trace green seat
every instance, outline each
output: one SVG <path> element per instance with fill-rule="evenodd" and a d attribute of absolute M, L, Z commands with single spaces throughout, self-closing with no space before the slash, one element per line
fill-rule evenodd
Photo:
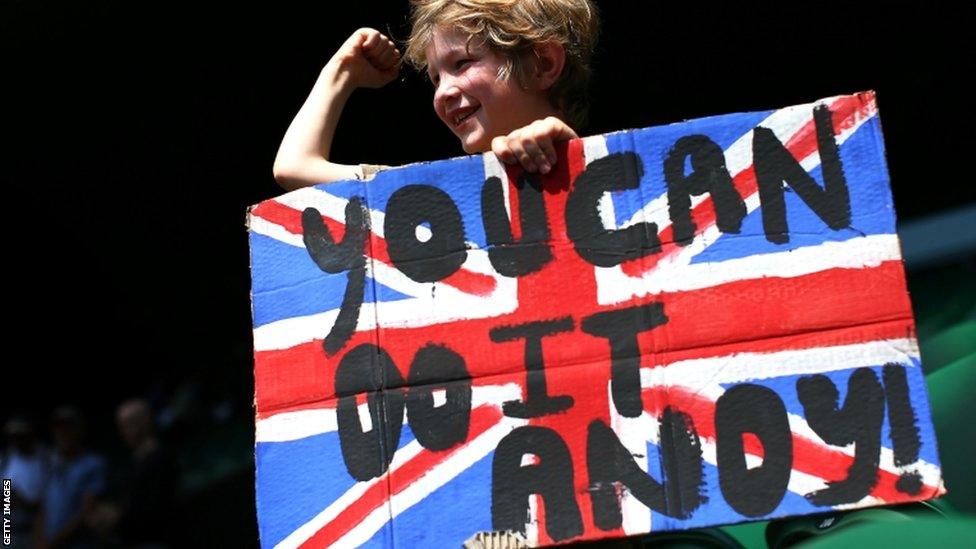
<path fill-rule="evenodd" d="M 932 547 L 943 549 L 962 547 L 973 547 L 976 542 L 976 519 L 968 517 L 958 517 L 953 519 L 931 518 L 915 518 L 898 522 L 882 521 L 859 524 L 839 532 L 835 535 L 815 538 L 798 546 L 805 549 L 852 548 L 865 548 Z"/>
<path fill-rule="evenodd" d="M 924 370 L 928 376 L 943 367 L 976 352 L 976 320 L 967 320 L 953 325 L 930 337 L 920 340 L 921 355 Z"/>
<path fill-rule="evenodd" d="M 923 519 L 944 520 L 945 513 L 935 505 L 928 502 L 921 502 L 895 506 L 863 509 L 846 512 L 842 511 L 787 519 L 770 522 L 766 530 L 766 544 L 772 549 L 801 546 L 818 539 L 836 539 L 849 530 L 859 526 L 886 523 L 898 523 L 913 522 Z"/>
<path fill-rule="evenodd" d="M 943 367 L 926 377 L 933 420 L 945 482 L 949 491 L 945 499 L 957 510 L 968 513 L 976 513 L 976 477 L 973 460 L 976 455 L 976 422 L 973 417 L 973 391 L 976 387 L 976 351 Z"/>

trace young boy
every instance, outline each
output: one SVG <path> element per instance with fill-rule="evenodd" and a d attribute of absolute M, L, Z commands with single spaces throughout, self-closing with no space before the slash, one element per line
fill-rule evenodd
<path fill-rule="evenodd" d="M 504 163 L 518 163 L 531 172 L 548 173 L 557 159 L 553 143 L 578 137 L 572 127 L 582 123 L 586 112 L 589 63 L 599 28 L 598 14 L 589 0 L 412 0 L 412 30 L 405 52 L 406 61 L 421 71 L 425 68 L 434 87 L 433 105 L 437 115 L 460 140 L 463 150 L 469 154 L 493 151 Z M 362 28 L 353 33 L 325 65 L 308 98 L 285 133 L 274 163 L 274 179 L 286 190 L 344 179 L 368 179 L 381 167 L 370 165 L 345 165 L 329 161 L 329 153 L 339 117 L 350 94 L 359 87 L 379 88 L 397 78 L 402 56 L 393 41 L 374 29 Z"/>

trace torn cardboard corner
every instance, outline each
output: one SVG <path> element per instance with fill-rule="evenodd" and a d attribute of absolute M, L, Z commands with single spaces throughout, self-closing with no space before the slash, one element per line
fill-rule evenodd
<path fill-rule="evenodd" d="M 944 493 L 899 249 L 874 93 L 867 92 L 774 111 L 730 115 L 571 141 L 562 145 L 554 172 L 541 176 L 503 165 L 490 154 L 384 170 L 368 183 L 350 181 L 296 191 L 252 207 L 250 221 L 255 359 L 257 506 L 262 545 L 460 546 L 480 532 L 512 531 L 529 547 L 928 499 Z"/>
<path fill-rule="evenodd" d="M 523 535 L 517 532 L 506 531 L 504 532 L 496 531 L 494 532 L 479 532 L 467 540 L 463 545 L 463 549 L 518 549 L 530 547 Z"/>

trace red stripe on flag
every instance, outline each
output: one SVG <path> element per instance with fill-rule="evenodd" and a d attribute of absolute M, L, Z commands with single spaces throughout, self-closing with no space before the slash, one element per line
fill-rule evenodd
<path fill-rule="evenodd" d="M 857 344 L 886 340 L 914 337 L 914 325 L 912 320 L 899 319 L 891 321 L 749 341 L 731 343 L 707 347 L 655 353 L 653 357 L 657 364 L 643 364 L 642 369 L 681 361 L 719 357 L 742 353 L 768 353 Z M 331 409 L 335 407 L 335 401 L 332 396 L 332 380 L 318 380 L 315 386 L 320 387 L 322 394 L 329 393 L 317 400 L 307 401 L 296 394 L 291 401 L 303 400 L 297 403 L 275 405 L 262 397 L 259 401 L 257 419 L 264 419 L 280 413 L 319 409 Z M 472 379 L 474 387 L 487 386 L 499 383 L 499 378 L 492 376 L 483 376 Z M 304 374 L 296 373 L 292 375 L 279 376 L 287 380 Z M 260 385 L 271 388 L 270 382 L 263 377 Z M 283 358 L 279 364 L 286 367 L 290 358 Z M 505 376 L 513 381 L 521 381 L 518 377 Z M 324 371 L 326 367 L 324 360 L 321 367 Z"/>
<path fill-rule="evenodd" d="M 323 351 L 321 338 L 285 349 L 255 352 L 255 401 L 258 420 L 282 412 L 321 407 L 324 402 L 334 399 L 334 373 L 344 353 L 329 357 Z M 376 334 L 371 331 L 355 332 L 346 347 L 347 350 L 364 343 L 376 344 Z"/>
<path fill-rule="evenodd" d="M 888 261 L 870 269 L 833 269 L 793 278 L 767 278 L 734 282 L 705 289 L 646 297 L 638 302 L 662 300 L 669 323 L 639 335 L 642 352 L 669 361 L 720 355 L 730 350 L 787 348 L 795 338 L 796 346 L 844 344 L 856 339 L 855 334 L 864 333 L 865 340 L 911 336 L 912 318 L 901 261 Z M 556 306 L 578 324 L 585 315 L 616 308 L 620 305 L 598 307 L 574 301 L 552 301 L 495 318 L 468 320 L 461 332 L 446 324 L 409 328 L 380 328 L 381 344 L 404 374 L 418 348 L 430 342 L 444 344 L 462 353 L 466 349 L 494 349 L 490 356 L 465 356 L 472 378 L 521 372 L 523 350 L 520 345 L 491 343 L 487 334 L 493 327 L 555 317 Z M 333 397 L 333 373 L 344 352 L 327 359 L 318 340 L 282 350 L 256 352 L 255 357 L 255 381 L 259 417 L 266 417 L 277 412 Z M 607 361 L 607 345 L 605 339 L 580 336 L 577 331 L 551 336 L 546 346 L 546 365 L 556 366 Z M 362 343 L 377 343 L 373 332 L 356 332 L 346 350 Z M 844 318 L 847 326 L 838 326 L 838 318 Z M 821 339 L 814 332 L 827 331 Z"/>
<path fill-rule="evenodd" d="M 788 278 L 771 277 L 734 282 L 699 290 L 660 295 L 669 323 L 660 329 L 653 352 L 672 352 L 689 349 L 707 352 L 707 347 L 761 340 L 776 337 L 787 337 L 803 333 L 900 320 L 911 321 L 912 311 L 905 285 L 902 261 L 884 261 L 878 267 L 861 269 L 830 269 L 798 277 Z"/>

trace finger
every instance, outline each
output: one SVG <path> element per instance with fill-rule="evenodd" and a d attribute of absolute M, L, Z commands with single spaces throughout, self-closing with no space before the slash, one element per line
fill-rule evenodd
<path fill-rule="evenodd" d="M 395 46 L 391 44 L 389 40 L 384 38 L 382 35 L 375 35 L 375 39 L 371 42 L 369 38 L 364 45 L 364 53 L 368 58 L 373 59 L 377 58 L 381 56 L 391 49 L 395 49 Z M 366 44 L 370 46 L 367 48 Z"/>
<path fill-rule="evenodd" d="M 552 166 L 556 164 L 557 160 L 557 156 L 552 139 L 546 136 L 546 138 L 539 141 L 538 143 L 542 152 L 547 165 L 543 172 L 543 173 L 547 173 Z"/>
<path fill-rule="evenodd" d="M 386 70 L 399 61 L 400 54 L 394 43 L 388 39 L 380 43 L 369 52 L 364 52 L 366 59 L 372 64 L 381 70 Z"/>
<path fill-rule="evenodd" d="M 507 164 L 514 164 L 517 160 L 516 158 L 508 146 L 508 140 L 507 136 L 498 136 L 493 139 L 491 145 L 492 151 L 499 159 L 501 161 Z"/>
<path fill-rule="evenodd" d="M 362 50 L 365 52 L 372 50 L 381 44 L 382 38 L 384 38 L 382 34 L 377 31 L 370 29 L 366 34 L 366 38 L 362 44 Z"/>
<path fill-rule="evenodd" d="M 540 141 L 548 138 L 544 135 L 540 136 L 529 132 L 527 135 L 523 135 L 520 140 L 521 149 L 524 151 L 524 155 L 520 158 L 522 164 L 528 171 L 533 172 L 538 171 L 544 174 L 549 172 L 551 165 L 543 149 L 540 145 Z"/>
<path fill-rule="evenodd" d="M 556 164 L 557 160 L 557 156 L 554 144 L 554 140 L 558 139 L 560 134 L 560 130 L 558 126 L 559 120 L 551 117 L 538 122 L 539 128 L 539 136 L 537 142 L 550 167 Z"/>
<path fill-rule="evenodd" d="M 531 146 L 532 140 L 524 137 L 519 133 L 510 134 L 508 141 L 508 145 L 513 154 L 524 169 L 532 174 L 538 170 L 534 159 L 531 153 L 526 149 L 526 145 Z"/>
<path fill-rule="evenodd" d="M 399 57 L 399 53 L 395 47 L 388 46 L 384 46 L 382 52 L 380 52 L 372 62 L 378 68 L 382 70 L 386 70 L 395 64 Z"/>
<path fill-rule="evenodd" d="M 560 141 L 579 138 L 575 131 L 564 122 L 558 118 L 550 116 L 545 120 L 551 124 L 553 129 L 550 135 L 552 135 L 554 139 Z"/>
<path fill-rule="evenodd" d="M 394 52 L 393 58 L 391 62 L 391 66 L 399 68 L 403 61 L 402 59 L 402 55 L 397 48 Z"/>
<path fill-rule="evenodd" d="M 394 42 L 389 41 L 389 45 L 392 53 L 393 58 L 392 62 L 397 64 L 402 56 L 400 51 Z"/>

